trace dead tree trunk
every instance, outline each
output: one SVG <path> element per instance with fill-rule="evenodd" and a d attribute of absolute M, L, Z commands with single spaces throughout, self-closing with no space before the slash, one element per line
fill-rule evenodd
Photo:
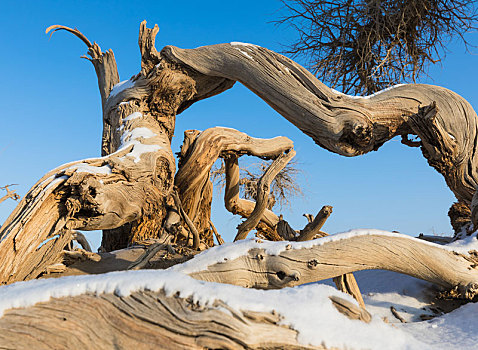
<path fill-rule="evenodd" d="M 38 277 L 45 268 L 55 262 L 63 246 L 71 237 L 70 231 L 76 229 L 89 230 L 104 229 L 103 248 L 109 250 L 121 248 L 134 241 L 159 237 L 177 222 L 175 205 L 171 194 L 176 183 L 187 216 L 191 218 L 206 246 L 212 245 L 212 234 L 209 230 L 208 204 L 210 200 L 209 161 L 230 149 L 232 155 L 227 162 L 230 179 L 226 194 L 226 207 L 232 211 L 243 212 L 250 216 L 257 204 L 239 199 L 234 181 L 236 152 L 247 152 L 247 138 L 239 141 L 237 147 L 221 143 L 229 137 L 226 129 L 211 137 L 222 146 L 207 142 L 203 145 L 218 155 L 202 158 L 197 140 L 184 153 L 180 171 L 175 177 L 175 164 L 170 142 L 174 129 L 176 115 L 197 101 L 225 91 L 238 80 L 249 88 L 321 146 L 333 152 L 346 156 L 355 156 L 374 150 L 393 137 L 400 135 L 406 144 L 411 145 L 407 138 L 411 134 L 420 136 L 419 145 L 430 164 L 444 176 L 448 185 L 458 199 L 469 206 L 478 181 L 477 168 L 478 117 L 470 105 L 455 93 L 440 87 L 414 84 L 399 86 L 367 98 L 354 98 L 329 89 L 303 68 L 289 59 L 263 48 L 246 44 L 223 44 L 185 50 L 169 46 L 158 52 L 153 45 L 158 28 L 148 29 L 144 21 L 140 27 L 141 72 L 120 84 L 112 50 L 102 53 L 97 43 L 92 44 L 79 31 L 59 26 L 49 28 L 69 30 L 85 42 L 96 71 L 102 100 L 104 127 L 101 158 L 84 160 L 64 165 L 45 175 L 29 192 L 0 229 L 0 281 L 4 283 Z M 273 228 L 280 219 L 266 208 L 259 222 Z M 199 166 L 190 163 L 196 156 Z"/>

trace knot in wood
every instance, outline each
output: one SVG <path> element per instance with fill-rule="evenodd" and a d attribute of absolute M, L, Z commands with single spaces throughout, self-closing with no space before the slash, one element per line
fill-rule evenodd
<path fill-rule="evenodd" d="M 309 260 L 307 264 L 308 268 L 311 268 L 312 269 L 317 267 L 318 263 L 319 262 L 315 259 L 311 259 L 313 260 Z"/>
<path fill-rule="evenodd" d="M 299 273 L 297 272 L 286 273 L 285 271 L 281 270 L 277 272 L 276 271 L 276 275 L 279 279 L 281 281 L 284 283 L 286 283 L 290 281 L 291 280 L 295 281 L 299 281 L 300 277 L 299 278 Z"/>

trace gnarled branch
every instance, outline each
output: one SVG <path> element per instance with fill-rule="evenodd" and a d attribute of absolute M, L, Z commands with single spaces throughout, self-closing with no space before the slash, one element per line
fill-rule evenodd
<path fill-rule="evenodd" d="M 469 205 L 478 183 L 478 117 L 469 103 L 460 96 L 446 89 L 432 85 L 414 84 L 400 85 L 368 97 L 355 97 L 342 94 L 328 88 L 302 67 L 288 58 L 258 46 L 247 44 L 233 43 L 207 46 L 189 50 L 168 46 L 162 50 L 162 55 L 180 64 L 194 69 L 206 75 L 225 78 L 241 82 L 265 101 L 278 112 L 321 146 L 335 153 L 346 156 L 357 156 L 379 148 L 387 141 L 396 136 L 411 134 L 420 136 L 422 150 L 430 165 L 443 175 L 448 185 L 459 200 Z M 429 118 L 421 107 L 436 105 L 435 117 Z"/>
<path fill-rule="evenodd" d="M 374 230 L 360 234 L 342 234 L 307 242 L 273 243 L 283 245 L 283 250 L 273 255 L 267 253 L 268 243 L 264 243 L 264 248 L 259 244 L 249 249 L 247 253 L 235 259 L 229 259 L 201 268 L 196 268 L 189 274 L 194 278 L 207 281 L 233 284 L 248 287 L 270 289 L 303 284 L 334 277 L 357 271 L 372 269 L 384 269 L 409 275 L 450 289 L 455 287 L 462 297 L 472 299 L 475 295 L 478 284 L 478 275 L 475 253 L 460 254 L 441 246 L 399 234 L 375 232 Z M 188 271 L 190 265 L 200 266 L 200 260 L 186 263 L 176 269 Z"/>

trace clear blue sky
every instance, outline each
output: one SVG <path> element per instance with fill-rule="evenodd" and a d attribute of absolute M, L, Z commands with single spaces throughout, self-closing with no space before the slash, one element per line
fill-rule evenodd
<path fill-rule="evenodd" d="M 18 182 L 17 191 L 22 196 L 47 171 L 66 162 L 100 155 L 101 123 L 100 99 L 94 69 L 90 63 L 79 58 L 87 51 L 81 41 L 64 32 L 56 33 L 50 41 L 44 33 L 46 27 L 53 24 L 62 24 L 80 29 L 91 41 L 96 41 L 103 50 L 113 48 L 117 61 L 121 80 L 128 79 L 140 70 L 140 56 L 137 42 L 139 23 L 146 18 L 150 27 L 156 23 L 161 27 L 157 39 L 157 50 L 169 44 L 185 48 L 232 41 L 251 42 L 277 51 L 296 37 L 292 28 L 274 26 L 270 22 L 279 17 L 281 4 L 279 0 L 230 2 L 224 1 L 145 1 L 140 2 L 126 1 L 30 1 L 4 2 L 0 16 L 1 72 L 4 83 L 0 85 L 1 98 L 0 185 Z M 374 228 L 398 231 L 409 234 L 452 233 L 446 212 L 454 199 L 441 176 L 428 166 L 418 149 L 405 147 L 397 140 L 392 140 L 378 151 L 356 158 L 341 157 L 320 148 L 257 97 L 238 83 L 232 90 L 196 104 L 178 117 L 173 151 L 178 152 L 184 129 L 203 129 L 217 125 L 232 127 L 256 137 L 287 136 L 294 141 L 303 175 L 299 179 L 305 196 L 293 199 L 291 208 L 281 211 L 294 228 L 302 228 L 305 223 L 302 213 L 315 213 L 325 204 L 334 205 L 334 212 L 324 228 L 329 234 L 355 228 Z M 478 56 L 467 53 L 462 45 L 451 43 L 445 61 L 431 69 L 432 83 L 450 88 L 465 97 L 476 109 L 478 105 L 477 77 Z M 239 220 L 224 210 L 221 196 L 216 194 L 212 218 L 226 239 L 231 239 Z M 13 200 L 0 204 L 0 224 L 16 206 Z M 478 34 L 467 37 L 478 46 Z"/>

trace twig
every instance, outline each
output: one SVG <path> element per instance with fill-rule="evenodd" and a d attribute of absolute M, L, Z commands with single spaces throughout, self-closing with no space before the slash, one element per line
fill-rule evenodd
<path fill-rule="evenodd" d="M 74 29 L 61 25 L 53 25 L 49 27 L 48 27 L 45 32 L 47 35 L 51 30 L 50 37 L 54 34 L 53 33 L 60 30 L 64 30 L 69 32 L 75 35 L 76 36 L 86 44 L 89 49 L 93 46 L 89 40 L 87 39 L 85 35 L 81 33 L 78 29 L 74 28 Z"/>
<path fill-rule="evenodd" d="M 404 320 L 393 306 L 390 307 L 390 308 L 392 315 L 396 318 L 402 323 L 406 323 L 406 321 Z"/>
<path fill-rule="evenodd" d="M 199 234 L 193 223 L 190 219 L 186 213 L 183 208 L 178 194 L 176 190 L 177 189 L 174 189 L 171 194 L 172 196 L 176 206 L 182 218 L 186 223 L 190 230 L 193 236 L 193 249 L 198 249 L 199 245 L 200 237 L 199 239 Z"/>
<path fill-rule="evenodd" d="M 312 223 L 314 219 L 314 215 L 310 214 L 303 214 L 304 218 L 305 216 L 308 221 L 308 223 Z"/>
<path fill-rule="evenodd" d="M 129 265 L 127 269 L 130 270 L 137 270 L 141 269 L 146 266 L 147 263 L 160 251 L 166 248 L 167 246 L 166 244 L 162 243 L 155 243 L 151 245 L 145 250 L 145 251 L 136 261 Z"/>
<path fill-rule="evenodd" d="M 11 185 L 6 185 L 2 187 L 0 187 L 0 189 L 3 189 L 7 191 L 7 194 L 0 198 L 0 203 L 1 203 L 9 198 L 12 198 L 13 200 L 17 201 L 21 198 L 20 197 L 16 192 L 15 194 L 15 190 L 10 190 L 8 187 L 18 185 L 16 184 L 9 184 Z"/>
<path fill-rule="evenodd" d="M 215 235 L 219 245 L 221 245 L 225 243 L 221 236 L 219 234 L 212 221 L 210 219 L 209 221 L 210 225 Z"/>

